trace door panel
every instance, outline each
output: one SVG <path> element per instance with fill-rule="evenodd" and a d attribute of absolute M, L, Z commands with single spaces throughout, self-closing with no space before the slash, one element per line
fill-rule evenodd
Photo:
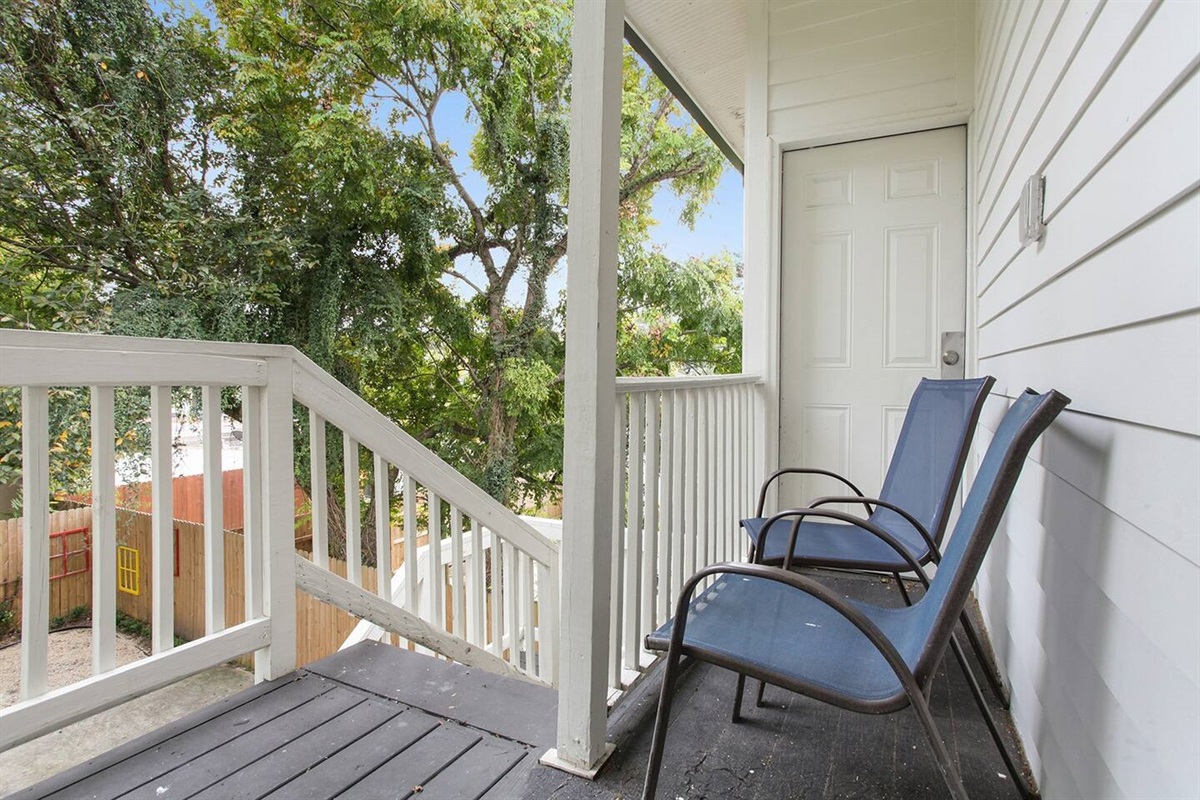
<path fill-rule="evenodd" d="M 871 495 L 878 492 L 912 392 L 921 377 L 939 377 L 941 332 L 965 328 L 965 128 L 960 127 L 786 153 L 783 160 L 783 220 L 781 276 L 780 465 L 805 465 L 844 473 Z M 817 495 L 843 492 L 827 478 L 804 478 L 781 483 L 780 508 L 803 505 Z"/>

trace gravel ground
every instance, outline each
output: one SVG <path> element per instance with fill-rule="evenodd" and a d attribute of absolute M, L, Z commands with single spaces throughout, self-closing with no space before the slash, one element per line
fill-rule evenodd
<path fill-rule="evenodd" d="M 49 637 L 48 656 L 48 673 L 49 689 L 53 690 L 90 677 L 92 668 L 91 628 L 80 628 L 51 633 Z M 0 649 L 0 709 L 17 703 L 19 695 L 21 648 L 19 644 Z M 122 633 L 116 633 L 116 657 L 118 667 L 147 656 L 139 640 Z"/>

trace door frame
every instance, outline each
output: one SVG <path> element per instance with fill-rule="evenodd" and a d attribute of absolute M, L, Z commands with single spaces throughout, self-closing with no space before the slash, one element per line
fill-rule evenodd
<path fill-rule="evenodd" d="M 974 162 L 976 158 L 973 136 L 974 116 L 974 112 L 925 117 L 905 122 L 852 130 L 840 134 L 793 140 L 770 135 L 766 137 L 769 160 L 770 200 L 767 227 L 767 268 L 763 277 L 766 283 L 764 318 L 762 322 L 769 333 L 763 361 L 765 397 L 764 420 L 760 431 L 765 437 L 763 478 L 780 467 L 780 435 L 781 315 L 779 299 L 782 276 L 783 182 L 783 155 L 788 152 L 960 126 L 964 126 L 966 139 L 965 278 L 965 375 L 970 378 L 978 374 L 977 347 L 977 281 L 975 268 L 977 248 Z M 772 485 L 767 501 L 770 508 L 777 500 L 776 485 Z M 968 460 L 966 474 L 973 477 L 975 465 Z"/>

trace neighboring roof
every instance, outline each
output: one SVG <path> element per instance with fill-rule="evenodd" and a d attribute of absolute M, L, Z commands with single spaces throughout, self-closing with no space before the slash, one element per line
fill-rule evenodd
<path fill-rule="evenodd" d="M 726 153 L 740 170 L 744 150 L 746 0 L 626 0 L 627 37 L 630 42 Z"/>

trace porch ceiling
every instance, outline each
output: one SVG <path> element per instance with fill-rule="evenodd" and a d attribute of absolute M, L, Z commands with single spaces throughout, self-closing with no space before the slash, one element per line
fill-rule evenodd
<path fill-rule="evenodd" d="M 677 0 L 671 3 L 660 0 L 626 0 L 626 20 L 653 52 L 740 158 L 744 156 L 744 133 L 747 0 Z"/>

